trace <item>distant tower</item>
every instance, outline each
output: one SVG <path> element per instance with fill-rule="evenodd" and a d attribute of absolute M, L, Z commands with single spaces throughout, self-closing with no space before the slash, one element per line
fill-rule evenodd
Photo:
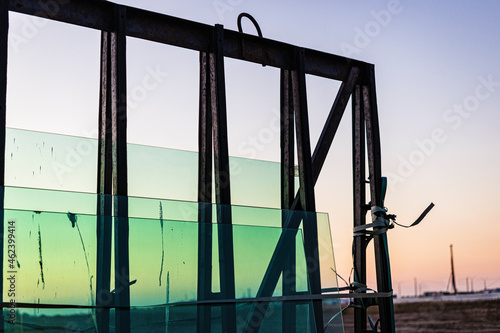
<path fill-rule="evenodd" d="M 451 275 L 452 285 L 454 292 L 454 294 L 457 294 L 457 291 L 455 279 L 454 265 L 453 256 L 453 245 L 450 245 L 451 263 Z"/>

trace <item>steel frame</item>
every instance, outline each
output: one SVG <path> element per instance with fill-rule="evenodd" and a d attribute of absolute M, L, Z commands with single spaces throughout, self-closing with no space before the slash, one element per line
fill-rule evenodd
<path fill-rule="evenodd" d="M 109 328 L 109 308 L 115 308 L 117 332 L 130 332 L 130 292 L 129 288 L 127 174 L 126 40 L 128 36 L 190 49 L 200 52 L 199 176 L 198 182 L 199 224 L 198 301 L 208 301 L 198 303 L 198 332 L 210 332 L 212 301 L 235 299 L 233 244 L 231 224 L 231 210 L 224 72 L 224 57 L 281 68 L 281 208 L 295 213 L 283 215 L 283 230 L 257 295 L 261 300 L 271 297 L 280 276 L 286 273 L 293 277 L 283 284 L 283 295 L 291 298 L 283 303 L 283 332 L 296 331 L 295 323 L 286 319 L 295 317 L 296 294 L 294 264 L 295 238 L 299 225 L 303 223 L 305 253 L 311 268 L 308 272 L 312 319 L 317 332 L 323 332 L 323 320 L 317 230 L 315 215 L 300 212 L 315 212 L 314 188 L 349 99 L 352 94 L 354 226 L 364 225 L 370 205 L 383 207 L 379 126 L 376 98 L 374 66 L 364 62 L 225 29 L 220 25 L 211 26 L 100 0 L 0 0 L 0 146 L 5 152 L 7 65 L 8 12 L 12 11 L 95 29 L 101 30 L 101 83 L 99 129 L 97 238 L 98 242 L 97 279 L 97 319 L 99 331 L 107 332 Z M 315 149 L 311 155 L 306 90 L 306 74 L 343 81 Z M 392 292 L 386 232 L 374 236 L 377 288 L 381 295 Z M 217 207 L 218 244 L 220 255 L 219 266 L 221 279 L 220 294 L 211 292 L 212 246 L 212 185 L 214 181 Z M 367 297 L 354 300 L 359 305 L 379 305 L 382 332 L 395 332 L 392 297 Z M 368 238 L 354 237 L 353 251 L 356 282 L 366 284 L 366 249 Z M 223 332 L 236 332 L 235 302 L 221 302 Z M 258 330 L 268 302 L 255 302 L 245 328 L 247 332 Z M 115 297 L 110 299 L 112 216 L 115 216 Z M 366 308 L 355 308 L 355 332 L 366 332 L 367 317 Z M 294 153 L 297 148 L 300 187 L 297 193 L 294 188 Z M 365 150 L 368 155 L 370 204 L 366 204 Z M 4 203 L 4 176 L 1 176 L 0 206 Z M 0 153 L 0 172 L 4 175 L 5 156 Z M 3 277 L 0 272 L 0 298 L 3 293 Z M 0 239 L 0 255 L 3 264 L 3 239 Z M 216 179 L 212 180 L 212 157 L 214 161 Z M 0 226 L 3 231 L 3 216 L 0 216 Z M 294 133 L 298 141 L 294 148 Z"/>

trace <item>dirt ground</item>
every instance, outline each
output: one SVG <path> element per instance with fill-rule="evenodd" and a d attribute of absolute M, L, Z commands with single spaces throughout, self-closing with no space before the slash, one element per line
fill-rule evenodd
<path fill-rule="evenodd" d="M 395 304 L 395 316 L 396 332 L 407 333 L 421 332 L 430 333 L 463 332 L 500 333 L 500 300 L 487 300 L 489 301 L 447 302 L 440 301 L 434 302 L 410 303 L 405 303 Z M 345 312 L 344 319 L 344 325 L 346 333 L 354 332 L 353 319 L 353 310 L 349 309 Z M 370 316 L 375 323 L 379 314 L 369 312 Z"/>
<path fill-rule="evenodd" d="M 459 332 L 500 333 L 500 299 L 498 300 L 470 301 L 465 302 L 451 301 L 395 303 L 395 315 L 396 333 L 438 333 Z M 93 332 L 93 320 L 89 315 L 61 316 L 50 316 L 38 315 L 34 318 L 28 313 L 16 319 L 16 326 L 6 325 L 6 332 L 88 332 Z M 136 309 L 132 312 L 133 332 L 165 332 L 165 318 L 166 314 L 164 308 Z M 194 332 L 196 324 L 196 306 L 178 306 L 171 309 L 169 313 L 169 333 Z M 281 309 L 278 304 L 273 309 L 275 315 L 267 318 L 267 324 L 262 327 L 259 332 L 276 332 L 275 328 L 281 326 Z M 353 322 L 354 312 L 351 307 L 345 311 L 343 318 L 345 333 L 355 332 Z M 324 310 L 325 321 L 339 311 L 338 305 L 325 305 Z M 221 331 L 221 327 L 219 310 L 214 310 L 213 332 Z M 326 331 L 326 333 L 338 332 L 342 324 L 340 321 L 333 321 Z M 368 312 L 374 323 L 378 318 L 377 307 L 370 307 Z M 249 309 L 244 307 L 240 307 L 241 315 L 245 318 Z M 298 317 L 307 318 L 305 314 L 296 313 Z M 111 312 L 111 322 L 114 322 L 114 314 Z M 81 330 L 73 330 L 77 328 L 88 328 Z M 368 325 L 367 330 L 372 331 Z M 305 310 L 309 307 L 305 304 Z"/>

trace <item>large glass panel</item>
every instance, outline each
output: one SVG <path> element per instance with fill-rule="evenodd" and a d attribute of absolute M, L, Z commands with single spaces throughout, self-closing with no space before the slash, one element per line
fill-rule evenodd
<path fill-rule="evenodd" d="M 6 235 L 12 234 L 15 241 L 15 256 L 4 265 L 4 274 L 15 274 L 16 302 L 32 304 L 41 308 L 36 308 L 36 317 L 57 312 L 53 309 L 44 309 L 45 305 L 94 306 L 96 294 L 95 285 L 96 273 L 96 215 L 6 209 L 4 213 L 7 222 Z M 130 234 L 130 256 L 131 306 L 150 306 L 181 302 L 197 301 L 198 223 L 181 221 L 129 218 Z M 281 233 L 286 232 L 296 238 L 296 288 L 299 293 L 308 293 L 306 260 L 303 248 L 301 231 L 291 232 L 280 228 L 242 225 L 227 226 L 212 224 L 213 244 L 217 246 L 219 232 L 232 232 L 233 240 L 236 298 L 246 299 L 255 297 Z M 32 309 L 18 311 L 18 318 L 27 315 L 25 322 L 34 325 L 45 325 L 30 315 Z M 75 315 L 81 316 L 89 314 L 89 310 L 81 309 L 65 310 L 57 315 L 67 314 L 69 321 Z M 277 284 L 274 296 L 281 296 L 281 283 Z M 214 251 L 212 259 L 216 270 L 218 262 Z M 269 316 L 277 309 L 270 309 Z"/>
<path fill-rule="evenodd" d="M 97 194 L 11 187 L 5 187 L 5 208 L 16 210 L 25 210 L 31 212 L 53 212 L 90 215 L 95 214 L 97 198 Z M 199 204 L 195 202 L 146 198 L 128 197 L 130 218 L 151 219 L 155 219 L 159 221 L 160 217 L 165 220 L 198 222 Z M 337 281 L 333 272 L 335 267 L 328 215 L 324 213 L 315 213 L 318 224 L 318 239 L 320 260 L 322 269 L 322 284 L 323 288 L 337 287 Z M 238 206 L 231 206 L 232 220 L 233 225 L 260 226 L 279 228 L 282 222 L 281 217 L 284 211 L 277 209 Z M 212 221 L 216 222 L 216 205 L 209 205 L 212 212 Z"/>
<path fill-rule="evenodd" d="M 97 139 L 13 129 L 8 129 L 6 148 L 6 185 L 12 186 L 86 192 L 95 192 L 97 185 Z M 173 149 L 128 144 L 128 187 L 130 196 L 191 201 L 197 201 L 198 153 Z M 230 157 L 231 199 L 234 205 L 280 208 L 280 163 L 233 157 Z"/>

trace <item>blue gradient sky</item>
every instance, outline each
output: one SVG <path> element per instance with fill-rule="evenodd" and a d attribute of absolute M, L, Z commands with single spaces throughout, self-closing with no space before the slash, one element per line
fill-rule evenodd
<path fill-rule="evenodd" d="M 240 12 L 248 12 L 257 19 L 265 37 L 336 54 L 346 55 L 375 64 L 382 144 L 383 172 L 391 181 L 386 203 L 390 212 L 397 214 L 401 223 L 410 224 L 431 201 L 437 205 L 422 224 L 409 230 L 396 228 L 388 233 L 395 291 L 413 294 L 413 278 L 417 277 L 422 291 L 445 289 L 449 274 L 449 244 L 454 244 L 458 288 L 465 291 L 465 277 L 474 278 L 474 288 L 500 287 L 499 243 L 500 226 L 496 209 L 498 205 L 500 132 L 497 125 L 500 121 L 500 46 L 496 37 L 500 34 L 500 3 L 496 1 L 316 1 L 263 1 L 237 0 L 187 1 L 125 1 L 121 3 L 209 24 L 222 23 L 226 28 L 236 30 L 236 18 Z M 11 14 L 11 43 L 9 60 L 8 126 L 74 135 L 95 136 L 97 125 L 99 66 L 99 32 L 56 23 L 42 23 L 21 15 Z M 130 142 L 197 150 L 197 126 L 198 57 L 197 53 L 128 38 L 128 88 L 132 99 L 129 103 L 129 138 Z M 275 69 L 226 59 L 230 154 L 274 161 L 279 161 L 279 134 L 273 130 L 279 106 L 279 72 Z M 318 210 L 330 213 L 337 266 L 341 275 L 348 276 L 350 269 L 350 248 L 352 220 L 350 118 L 347 111 L 317 186 Z M 323 79 L 307 77 L 312 143 L 316 143 L 339 84 Z M 156 87 L 139 96 L 144 80 L 152 72 L 156 72 Z M 244 21 L 244 31 L 254 33 L 253 27 Z M 357 48 L 353 53 L 347 51 L 347 44 Z"/>

